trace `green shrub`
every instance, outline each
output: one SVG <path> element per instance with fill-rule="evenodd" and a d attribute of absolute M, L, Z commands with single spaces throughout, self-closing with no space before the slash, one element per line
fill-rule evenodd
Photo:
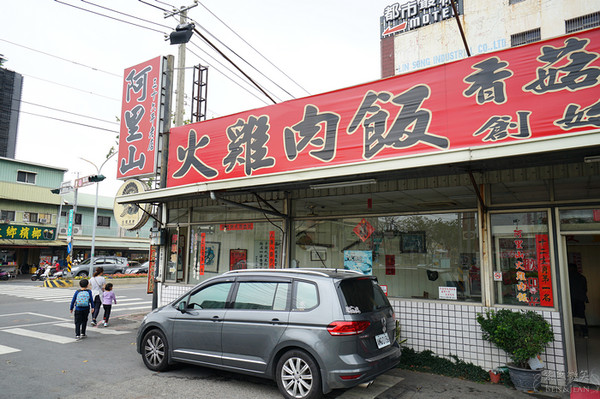
<path fill-rule="evenodd" d="M 465 362 L 454 355 L 450 355 L 451 360 L 437 356 L 430 350 L 426 350 L 422 352 L 417 352 L 413 349 L 408 347 L 402 347 L 402 355 L 398 367 L 404 369 L 432 373 L 456 378 L 460 378 L 477 382 L 490 382 L 489 372 L 474 364 Z"/>
<path fill-rule="evenodd" d="M 481 325 L 483 339 L 487 340 L 506 352 L 517 367 L 524 368 L 528 368 L 528 360 L 543 352 L 548 343 L 554 341 L 554 335 L 551 326 L 540 314 L 530 310 L 526 311 L 512 311 L 508 309 L 502 309 L 497 311 L 489 310 L 484 314 L 480 313 L 477 316 L 477 322 Z"/>

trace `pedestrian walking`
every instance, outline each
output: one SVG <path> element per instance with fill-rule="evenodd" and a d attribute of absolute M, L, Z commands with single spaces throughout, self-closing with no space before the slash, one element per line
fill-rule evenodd
<path fill-rule="evenodd" d="M 115 293 L 112 289 L 114 284 L 110 283 L 107 283 L 104 289 L 102 302 L 104 310 L 103 322 L 103 326 L 106 327 L 108 326 L 108 321 L 111 313 L 112 303 L 117 304 Z"/>
<path fill-rule="evenodd" d="M 97 317 L 100 311 L 102 303 L 102 296 L 104 289 L 105 283 L 105 279 L 103 276 L 104 269 L 101 266 L 95 269 L 93 276 L 90 280 L 91 284 L 93 300 L 93 307 L 92 320 L 91 325 L 96 327 L 97 323 Z"/>
<path fill-rule="evenodd" d="M 89 284 L 88 279 L 83 279 L 79 282 L 80 287 L 74 294 L 70 306 L 70 312 L 74 314 L 74 318 L 76 338 L 78 340 L 86 337 L 86 329 L 88 317 L 93 300 L 92 297 L 92 292 L 87 288 Z"/>

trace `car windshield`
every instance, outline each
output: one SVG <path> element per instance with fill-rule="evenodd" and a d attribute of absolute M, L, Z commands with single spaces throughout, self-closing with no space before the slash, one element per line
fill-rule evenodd
<path fill-rule="evenodd" d="M 340 282 L 340 289 L 343 295 L 345 302 L 345 312 L 350 314 L 367 313 L 391 306 L 389 302 L 376 282 L 376 281 L 370 278 L 356 278 L 354 279 L 345 279 Z"/>

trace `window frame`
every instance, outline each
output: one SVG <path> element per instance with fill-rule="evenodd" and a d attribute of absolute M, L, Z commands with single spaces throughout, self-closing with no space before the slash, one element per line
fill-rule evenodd
<path fill-rule="evenodd" d="M 0 221 L 8 221 L 13 222 L 15 221 L 16 213 L 15 211 L 9 210 L 0 210 Z"/>
<path fill-rule="evenodd" d="M 37 177 L 37 173 L 29 171 L 23 170 L 17 170 L 16 182 L 35 185 Z M 21 176 L 25 177 L 22 181 L 19 177 Z M 33 181 L 29 181 L 31 180 L 31 177 Z"/>

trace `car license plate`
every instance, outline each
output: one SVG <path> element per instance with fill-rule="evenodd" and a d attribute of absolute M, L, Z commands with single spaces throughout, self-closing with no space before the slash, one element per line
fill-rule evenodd
<path fill-rule="evenodd" d="M 390 345 L 390 342 L 389 337 L 387 333 L 383 333 L 385 334 L 382 334 L 375 336 L 375 339 L 379 350 L 380 349 Z"/>

